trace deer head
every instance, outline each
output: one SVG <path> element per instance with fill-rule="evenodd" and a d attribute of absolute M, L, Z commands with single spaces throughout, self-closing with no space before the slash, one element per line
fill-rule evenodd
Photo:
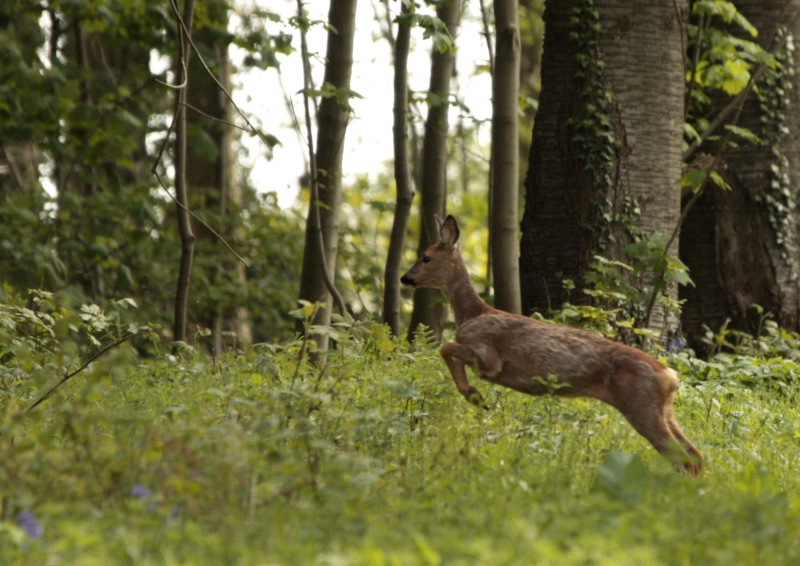
<path fill-rule="evenodd" d="M 436 214 L 435 219 L 439 225 L 440 241 L 427 249 L 420 257 L 418 261 L 401 277 L 401 283 L 414 287 L 428 287 L 442 289 L 449 287 L 457 267 L 462 262 L 457 244 L 460 232 L 458 225 L 454 217 L 449 214 L 444 221 Z"/>

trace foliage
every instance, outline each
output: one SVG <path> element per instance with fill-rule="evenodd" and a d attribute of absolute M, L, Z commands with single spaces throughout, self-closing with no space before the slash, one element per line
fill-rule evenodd
<path fill-rule="evenodd" d="M 78 564 L 516 564 L 795 564 L 800 556 L 796 468 L 800 453 L 797 368 L 793 362 L 732 356 L 704 364 L 682 353 L 670 356 L 669 362 L 683 373 L 684 387 L 676 408 L 687 433 L 707 455 L 708 470 L 697 480 L 677 475 L 612 408 L 586 399 L 535 398 L 497 387 L 488 396 L 492 410 L 478 412 L 460 399 L 437 352 L 421 339 L 410 352 L 407 343 L 391 340 L 386 327 L 367 321 L 314 329 L 334 334 L 340 347 L 323 366 L 310 365 L 300 340 L 260 346 L 210 359 L 195 349 L 142 361 L 129 356 L 101 358 L 34 411 L 26 413 L 42 378 L 25 371 L 7 372 L 22 357 L 0 358 L 0 454 L 5 472 L 0 478 L 0 562 L 7 565 L 43 563 Z M 30 331 L 3 327 L 2 345 L 23 340 Z M 53 354 L 42 350 L 29 352 L 46 369 Z M 309 321 L 314 304 L 294 314 Z"/>
<path fill-rule="evenodd" d="M 733 2 L 726 0 L 698 0 L 692 3 L 693 18 L 688 26 L 689 44 L 688 52 L 693 55 L 687 62 L 687 119 L 684 129 L 688 141 L 699 139 L 714 117 L 710 113 L 715 109 L 711 99 L 714 92 L 721 92 L 734 97 L 745 88 L 751 77 L 751 70 L 757 65 L 762 64 L 773 70 L 780 66 L 775 57 L 753 41 L 739 37 L 730 28 L 743 31 L 747 36 L 755 38 L 759 33 L 752 25 L 736 8 Z M 744 139 L 758 139 L 753 132 L 739 127 L 738 134 Z M 710 135 L 709 140 L 717 139 Z"/>
<path fill-rule="evenodd" d="M 654 293 L 664 313 L 665 327 L 670 317 L 679 317 L 681 304 L 674 300 L 670 289 L 676 285 L 693 284 L 689 276 L 687 267 L 677 258 L 665 253 L 666 238 L 657 233 L 647 237 L 641 236 L 624 248 L 628 263 L 596 256 L 584 278 L 589 287 L 582 291 L 591 298 L 590 304 L 572 304 L 568 301 L 550 314 L 555 322 L 590 329 L 608 338 L 631 344 L 647 345 L 647 339 L 657 339 L 660 333 L 646 327 L 644 323 L 648 313 L 648 307 Z M 564 280 L 565 289 L 569 292 L 576 287 L 572 281 Z"/>

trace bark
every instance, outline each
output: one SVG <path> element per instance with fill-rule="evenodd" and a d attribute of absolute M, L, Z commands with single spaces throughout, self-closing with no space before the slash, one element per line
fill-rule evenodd
<path fill-rule="evenodd" d="M 232 155 L 233 131 L 226 123 L 231 123 L 232 111 L 229 99 L 219 87 L 218 82 L 226 91 L 231 92 L 231 69 L 227 44 L 221 44 L 215 31 L 208 28 L 198 28 L 193 31 L 193 39 L 214 76 L 209 74 L 196 56 L 191 59 L 188 84 L 186 118 L 189 131 L 195 136 L 205 135 L 213 141 L 214 153 L 196 151 L 195 147 L 202 147 L 202 143 L 188 143 L 186 160 L 193 165 L 186 172 L 186 182 L 191 192 L 193 206 L 203 208 L 212 213 L 210 217 L 222 236 L 233 241 L 237 239 L 236 220 L 242 200 L 242 191 L 235 179 L 234 169 L 235 161 Z M 205 262 L 212 288 L 230 295 L 225 289 L 246 283 L 245 266 L 234 258 L 214 234 L 203 223 L 193 222 L 192 229 L 198 239 L 199 254 L 215 261 L 210 265 Z M 210 303 L 198 316 L 198 323 L 212 330 L 212 353 L 219 355 L 224 347 L 223 332 L 232 332 L 236 343 L 251 342 L 252 336 L 247 309 L 226 304 L 225 299 L 210 297 Z M 227 5 L 223 2 L 208 3 L 208 17 L 213 26 L 226 27 L 228 20 Z"/>
<path fill-rule="evenodd" d="M 450 52 L 438 52 L 434 50 L 431 60 L 431 75 L 429 89 L 433 102 L 429 107 L 425 125 L 420 192 L 420 235 L 418 249 L 420 254 L 438 240 L 438 224 L 433 215 L 445 216 L 446 179 L 448 118 L 450 86 L 455 62 L 455 54 Z M 437 340 L 441 339 L 442 325 L 446 315 L 443 296 L 439 290 L 423 288 L 414 290 L 414 306 L 408 332 L 409 340 L 413 338 L 419 326 L 424 325 L 432 331 Z M 461 0 L 450 0 L 439 5 L 437 15 L 455 39 L 461 10 Z"/>
<path fill-rule="evenodd" d="M 491 76 L 494 77 L 495 60 L 493 38 L 490 29 L 488 11 L 485 4 L 485 0 L 480 0 L 480 8 L 482 20 L 482 34 L 486 43 L 489 67 Z M 487 295 L 491 293 L 493 286 L 492 230 L 488 230 L 487 247 L 486 276 L 486 287 L 485 291 Z M 493 191 L 493 177 L 494 179 L 492 152 L 490 152 L 489 169 L 487 182 L 488 186 L 488 222 L 491 223 L 492 213 Z"/>
<path fill-rule="evenodd" d="M 519 132 L 519 100 L 520 36 L 516 0 L 494 0 L 496 34 L 496 53 L 494 66 L 493 83 L 492 156 L 491 236 L 493 280 L 495 293 L 495 308 L 516 314 L 521 313 L 518 239 L 519 210 Z"/>
<path fill-rule="evenodd" d="M 324 269 L 333 280 L 335 272 L 338 242 L 339 217 L 342 193 L 341 181 L 344 140 L 349 117 L 349 93 L 351 75 L 355 26 L 355 15 L 357 0 L 331 0 L 329 15 L 330 30 L 328 36 L 324 82 L 338 89 L 340 99 L 324 98 L 319 105 L 316 162 L 319 182 L 320 220 L 319 229 L 314 221 L 314 215 L 311 210 L 307 219 L 299 298 L 311 302 L 324 302 L 326 306 L 318 311 L 312 323 L 318 325 L 329 325 L 331 317 L 331 297 L 322 274 Z M 316 334 L 315 339 L 320 349 L 324 351 L 328 346 L 328 336 Z M 324 251 L 318 244 L 321 230 Z M 311 208 L 317 204 L 312 202 Z"/>
<path fill-rule="evenodd" d="M 184 36 L 176 76 L 180 77 L 179 84 L 187 85 L 176 91 L 175 113 L 176 117 L 176 143 L 174 160 L 175 172 L 176 213 L 181 243 L 181 254 L 174 307 L 173 336 L 174 341 L 186 341 L 186 328 L 189 290 L 195 240 L 188 211 L 188 202 L 186 182 L 186 111 L 185 104 L 187 96 L 190 49 L 188 38 Z M 194 5 L 194 0 L 185 0 L 182 18 L 187 31 L 185 35 L 189 35 L 191 31 Z M 179 36 L 185 33 L 179 27 Z"/>
<path fill-rule="evenodd" d="M 723 157 L 727 166 L 725 177 L 733 190 L 727 192 L 710 185 L 687 216 L 681 230 L 680 257 L 689 268 L 695 287 L 681 288 L 680 298 L 685 300 L 681 321 L 689 345 L 702 355 L 708 346 L 702 342 L 707 327 L 716 332 L 729 320 L 729 328 L 751 331 L 757 330 L 760 316 L 752 306 L 757 304 L 773 314 L 782 326 L 796 330 L 800 298 L 797 279 L 798 243 L 796 227 L 798 219 L 793 209 L 785 211 L 788 224 L 778 230 L 774 211 L 768 203 L 775 198 L 790 207 L 797 201 L 797 187 L 800 180 L 800 139 L 794 129 L 800 121 L 800 87 L 797 74 L 800 70 L 796 59 L 783 121 L 767 117 L 758 98 L 751 94 L 745 101 L 738 123 L 765 139 L 771 138 L 767 144 L 757 146 L 743 142 L 736 148 L 729 148 Z M 736 8 L 760 31 L 756 41 L 767 50 L 778 25 L 789 26 L 796 40 L 800 34 L 797 16 L 800 0 L 735 0 Z M 727 99 L 718 96 L 718 111 L 727 104 Z M 762 84 L 762 92 L 769 88 Z"/>
<path fill-rule="evenodd" d="M 0 195 L 13 192 L 32 192 L 39 189 L 39 181 L 38 166 L 41 160 L 41 155 L 34 143 L 20 143 L 18 144 L 0 144 Z"/>
<path fill-rule="evenodd" d="M 41 160 L 41 153 L 33 140 L 10 140 L 5 135 L 0 142 L 0 198 L 14 192 L 32 193 L 39 190 L 39 179 L 38 166 Z M 37 52 L 44 46 L 44 37 L 38 22 L 39 13 L 35 11 L 17 10 L 18 6 L 7 6 L 0 2 L 0 30 L 19 45 L 22 57 L 27 65 L 39 65 Z"/>
<path fill-rule="evenodd" d="M 536 105 L 529 100 L 538 101 L 541 81 L 541 65 L 543 41 L 544 37 L 542 17 L 544 5 L 542 0 L 520 0 L 519 5 L 520 38 L 521 42 L 520 57 L 520 99 L 523 108 L 520 117 L 519 131 L 520 179 L 520 194 L 525 195 L 524 183 L 527 171 L 529 154 L 532 140 L 531 136 L 536 112 Z"/>
<path fill-rule="evenodd" d="M 625 231 L 612 224 L 598 230 L 607 217 L 622 211 L 627 198 L 636 200 L 642 213 L 633 219 L 641 232 L 670 235 L 679 215 L 683 108 L 683 35 L 686 24 L 678 18 L 688 10 L 686 0 L 653 4 L 647 0 L 599 0 L 594 3 L 599 15 L 598 51 L 604 64 L 599 82 L 603 90 L 614 94 L 607 108 L 614 142 L 605 146 L 610 162 L 607 183 L 601 184 L 586 169 L 587 154 L 580 149 L 603 139 L 577 129 L 588 102 L 581 94 L 584 85 L 575 78 L 579 70 L 577 41 L 570 38 L 572 8 L 586 4 L 583 0 L 548 1 L 544 14 L 545 34 L 542 64 L 542 88 L 526 180 L 526 206 L 522 224 L 521 265 L 523 313 L 558 308 L 567 298 L 576 303 L 586 302 L 583 277 L 595 253 L 624 261 Z M 562 288 L 563 279 L 572 279 L 577 287 L 571 296 Z M 664 319 L 657 312 L 650 325 L 660 329 Z M 670 251 L 677 251 L 677 240 Z"/>
<path fill-rule="evenodd" d="M 406 234 L 414 193 L 412 185 L 409 161 L 408 132 L 408 84 L 407 61 L 409 52 L 411 26 L 405 24 L 401 21 L 398 25 L 397 38 L 393 45 L 394 49 L 394 122 L 393 126 L 394 146 L 394 167 L 397 195 L 391 234 L 385 269 L 385 284 L 383 322 L 389 325 L 393 336 L 399 336 L 400 328 L 400 282 L 401 266 Z M 401 14 L 406 16 L 412 13 L 411 4 L 403 4 Z"/>

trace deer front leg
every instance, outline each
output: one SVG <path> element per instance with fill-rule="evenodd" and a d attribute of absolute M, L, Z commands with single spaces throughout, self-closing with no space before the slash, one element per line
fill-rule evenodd
<path fill-rule="evenodd" d="M 452 375 L 458 390 L 466 399 L 471 404 L 484 409 L 488 410 L 489 408 L 480 392 L 470 384 L 467 375 L 465 366 L 468 365 L 480 368 L 483 364 L 477 354 L 471 347 L 454 342 L 446 343 L 442 348 L 440 352 Z"/>

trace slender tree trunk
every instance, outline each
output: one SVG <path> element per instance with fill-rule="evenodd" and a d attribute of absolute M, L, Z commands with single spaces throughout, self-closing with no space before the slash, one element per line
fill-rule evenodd
<path fill-rule="evenodd" d="M 491 76 L 494 77 L 495 61 L 493 37 L 490 30 L 489 15 L 486 5 L 485 0 L 479 0 L 482 22 L 482 33 L 486 43 L 489 67 Z M 492 239 L 493 230 L 488 229 L 486 272 L 486 287 L 485 291 L 488 295 L 493 287 L 493 254 L 492 250 L 493 246 Z M 493 184 L 494 180 L 493 165 L 493 159 L 494 151 L 490 152 L 488 182 L 488 215 L 487 223 L 491 226 L 493 195 Z"/>
<path fill-rule="evenodd" d="M 491 239 L 495 296 L 495 308 L 517 314 L 521 313 L 519 264 L 519 193 L 519 135 L 518 131 L 519 115 L 519 87 L 520 41 L 516 0 L 494 0 L 496 35 L 496 53 L 493 78 L 492 165 Z"/>
<path fill-rule="evenodd" d="M 595 253 L 626 261 L 622 249 L 631 237 L 625 224 L 634 224 L 638 232 L 670 234 L 680 213 L 680 189 L 684 75 L 682 35 L 687 28 L 680 15 L 686 13 L 688 1 L 653 3 L 648 0 L 548 0 L 544 14 L 546 30 L 542 63 L 542 88 L 526 182 L 526 203 L 522 226 L 521 264 L 523 313 L 559 308 L 567 298 L 576 303 L 586 302 L 583 277 Z M 564 279 L 571 279 L 577 286 L 571 297 L 561 284 Z M 660 328 L 664 322 L 662 313 L 655 313 L 650 326 Z M 577 8 L 580 18 L 572 18 Z M 677 241 L 669 252 L 677 251 Z"/>
<path fill-rule="evenodd" d="M 175 167 L 176 212 L 181 242 L 181 254 L 174 309 L 173 340 L 186 342 L 186 328 L 189 290 L 194 248 L 194 237 L 188 211 L 188 201 L 186 183 L 186 113 L 185 105 L 188 76 L 190 48 L 186 35 L 179 28 L 179 34 L 184 36 L 180 56 L 180 61 L 176 75 L 180 77 L 179 84 L 187 85 L 176 90 L 176 144 L 174 161 Z M 187 30 L 191 32 L 194 4 L 194 0 L 185 0 L 182 18 Z"/>
<path fill-rule="evenodd" d="M 400 285 L 399 281 L 406 234 L 414 194 L 410 173 L 408 145 L 408 83 L 407 62 L 410 45 L 410 23 L 405 23 L 401 20 L 398 24 L 397 38 L 394 44 L 394 122 L 393 126 L 394 144 L 394 166 L 397 194 L 394 216 L 385 270 L 385 284 L 383 321 L 389 325 L 393 336 L 399 336 L 400 326 Z M 413 14 L 413 5 L 403 3 L 401 11 L 401 17 Z"/>
<path fill-rule="evenodd" d="M 680 297 L 685 300 L 681 321 L 690 346 L 703 355 L 706 350 L 704 325 L 716 332 L 729 320 L 729 327 L 751 331 L 758 330 L 760 315 L 752 306 L 759 305 L 773 314 L 781 325 L 791 329 L 797 329 L 799 310 L 798 276 L 800 272 L 796 207 L 800 177 L 800 138 L 795 130 L 800 122 L 800 59 L 796 56 L 800 34 L 800 23 L 797 18 L 800 0 L 735 0 L 736 8 L 760 31 L 757 40 L 762 48 L 768 49 L 778 26 L 792 26 L 784 31 L 793 34 L 795 59 L 784 57 L 783 62 L 789 72 L 783 75 L 782 84 L 759 83 L 759 95 L 750 94 L 743 106 L 738 125 L 752 130 L 764 143 L 758 146 L 742 141 L 737 148 L 729 148 L 723 157 L 727 166 L 725 177 L 733 190 L 726 192 L 710 184 L 686 217 L 681 232 L 680 257 L 690 270 L 695 287 L 681 288 Z M 720 101 L 720 108 L 728 101 Z"/>
<path fill-rule="evenodd" d="M 420 254 L 438 240 L 438 225 L 433 215 L 445 216 L 446 179 L 448 118 L 450 87 L 455 61 L 455 54 L 450 52 L 438 52 L 434 49 L 432 56 L 430 86 L 429 91 L 431 99 L 426 120 L 423 147 L 420 193 L 420 236 L 418 250 Z M 443 296 L 439 290 L 423 288 L 414 290 L 414 306 L 407 337 L 411 340 L 421 324 L 432 330 L 437 340 L 441 339 L 442 324 L 446 314 Z M 437 15 L 455 39 L 461 10 L 461 0 L 449 0 L 438 5 Z"/>
<path fill-rule="evenodd" d="M 326 306 L 318 311 L 313 321 L 315 325 L 329 325 L 331 315 L 331 297 L 322 274 L 326 269 L 332 280 L 335 276 L 338 241 L 339 215 L 341 206 L 342 189 L 341 182 L 344 141 L 349 117 L 349 93 L 352 64 L 357 0 L 331 0 L 329 15 L 329 25 L 324 82 L 339 90 L 339 100 L 332 98 L 324 98 L 319 105 L 316 161 L 318 174 L 320 209 L 320 229 L 316 227 L 311 209 L 307 219 L 299 298 L 311 302 L 324 302 Z M 328 349 L 328 335 L 316 335 L 315 340 L 322 351 Z M 319 247 L 319 229 L 324 243 L 324 256 Z"/>

